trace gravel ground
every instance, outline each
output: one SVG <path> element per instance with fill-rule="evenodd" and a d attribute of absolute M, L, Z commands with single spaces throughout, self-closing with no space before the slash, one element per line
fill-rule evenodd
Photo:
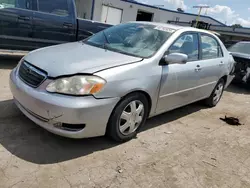
<path fill-rule="evenodd" d="M 17 59 L 10 60 L 0 59 L 0 159 L 0 188 L 15 187 L 49 187 L 54 188 L 59 187 L 92 188 L 136 187 L 171 188 L 192 188 L 199 187 L 224 188 L 228 187 L 237 188 L 250 187 L 250 122 L 248 118 L 250 114 L 250 91 L 231 85 L 224 94 L 221 102 L 216 108 L 210 109 L 206 108 L 200 104 L 194 104 L 156 117 L 149 120 L 143 130 L 139 133 L 138 138 L 123 144 L 117 144 L 106 138 L 98 138 L 78 140 L 72 140 L 56 136 L 40 128 L 25 117 L 18 111 L 13 103 L 8 84 L 8 77 L 11 70 L 17 63 Z M 240 126 L 230 126 L 218 119 L 226 115 L 238 117 L 244 125 Z"/>

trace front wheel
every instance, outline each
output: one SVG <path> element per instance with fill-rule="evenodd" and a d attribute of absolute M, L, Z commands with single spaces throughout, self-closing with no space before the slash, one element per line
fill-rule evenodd
<path fill-rule="evenodd" d="M 118 104 L 114 110 L 110 118 L 107 130 L 107 134 L 113 139 L 116 141 L 123 142 L 127 141 L 135 137 L 140 127 L 145 124 L 146 119 L 148 114 L 149 106 L 147 99 L 143 94 L 139 93 L 136 93 L 129 95 L 126 97 L 120 102 Z"/>
<path fill-rule="evenodd" d="M 224 91 L 225 83 L 224 79 L 220 79 L 213 91 L 209 98 L 205 100 L 206 104 L 210 107 L 215 107 L 219 102 L 221 98 Z"/>

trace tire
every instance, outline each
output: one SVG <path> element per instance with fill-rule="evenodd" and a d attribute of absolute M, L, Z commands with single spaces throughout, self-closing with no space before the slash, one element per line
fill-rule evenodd
<path fill-rule="evenodd" d="M 149 104 L 147 99 L 146 96 L 140 93 L 133 93 L 127 96 L 119 102 L 113 111 L 109 120 L 108 126 L 107 129 L 107 135 L 113 139 L 114 140 L 120 142 L 125 142 L 135 138 L 140 128 L 144 125 L 149 113 Z M 128 125 L 132 125 L 127 128 L 126 128 Z M 141 111 L 141 109 L 143 105 L 143 109 Z"/>
<path fill-rule="evenodd" d="M 214 89 L 212 93 L 209 98 L 206 99 L 205 102 L 207 106 L 211 107 L 215 107 L 219 102 L 223 94 L 225 86 L 225 81 L 224 79 L 220 79 Z M 220 92 L 219 94 L 215 92 Z M 221 92 L 220 90 L 221 88 Z"/>

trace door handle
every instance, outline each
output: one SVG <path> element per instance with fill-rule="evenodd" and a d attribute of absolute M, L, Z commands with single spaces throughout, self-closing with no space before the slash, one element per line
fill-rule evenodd
<path fill-rule="evenodd" d="M 219 66 L 223 66 L 224 64 L 224 62 L 222 60 L 219 65 Z"/>
<path fill-rule="evenodd" d="M 201 65 L 197 65 L 195 69 L 196 72 L 198 72 L 202 70 L 203 69 L 199 66 Z"/>
<path fill-rule="evenodd" d="M 63 28 L 72 28 L 73 26 L 73 24 L 71 23 L 64 23 L 63 26 Z"/>
<path fill-rule="evenodd" d="M 18 16 L 19 21 L 20 20 L 29 21 L 30 19 L 30 17 L 24 16 Z"/>

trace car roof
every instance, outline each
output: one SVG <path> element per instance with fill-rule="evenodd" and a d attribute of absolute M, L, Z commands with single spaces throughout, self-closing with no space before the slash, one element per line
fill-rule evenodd
<path fill-rule="evenodd" d="M 183 26 L 176 25 L 164 23 L 154 22 L 139 21 L 132 21 L 134 22 L 129 22 L 132 23 L 146 24 L 149 25 L 160 26 L 167 27 L 171 29 L 178 30 L 184 28 Z"/>
<path fill-rule="evenodd" d="M 159 26 L 166 27 L 170 29 L 177 30 L 182 30 L 183 32 L 188 31 L 200 32 L 209 34 L 215 36 L 216 36 L 215 32 L 209 30 L 199 29 L 193 27 L 189 27 L 176 25 L 166 23 L 154 22 L 137 21 L 131 21 L 133 22 L 129 22 L 132 23 L 146 24 L 150 25 Z"/>

